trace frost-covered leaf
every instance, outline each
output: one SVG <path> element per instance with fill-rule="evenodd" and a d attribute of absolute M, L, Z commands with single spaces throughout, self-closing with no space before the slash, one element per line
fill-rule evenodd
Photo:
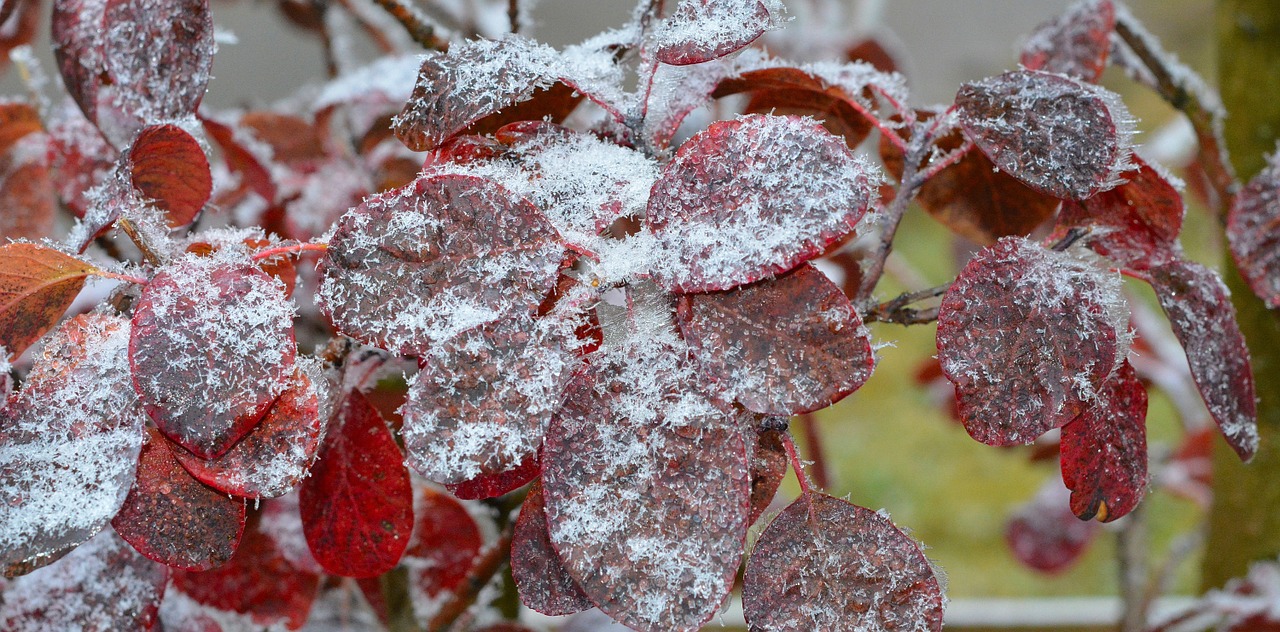
<path fill-rule="evenodd" d="M 543 481 L 550 538 L 566 568 L 591 601 L 619 622 L 640 630 L 694 630 L 712 617 L 730 590 L 741 557 L 749 509 L 749 447 L 744 424 L 716 408 L 698 388 L 680 341 L 657 332 L 643 338 L 604 346 L 589 370 L 570 385 L 564 407 L 553 419 L 543 452 Z"/>
<path fill-rule="evenodd" d="M 788 470 L 789 462 L 783 443 L 785 432 L 780 430 L 758 430 L 750 471 L 751 491 L 749 524 L 754 524 L 767 509 L 772 502 Z"/>
<path fill-rule="evenodd" d="M 1175 334 L 1185 349 L 1193 378 L 1210 413 L 1230 445 L 1244 462 L 1250 460 L 1258 447 L 1256 395 L 1248 348 L 1236 320 L 1236 313 L 1227 288 L 1217 274 L 1201 265 L 1190 261 L 1177 260 L 1151 268 L 1149 272 L 1151 284 L 1169 320 Z"/>
<path fill-rule="evenodd" d="M 1078 559 L 1100 531 L 1099 522 L 1080 520 L 1069 507 L 1069 492 L 1057 476 L 1053 476 L 1029 502 L 1017 509 L 1006 524 L 1005 539 L 1016 559 L 1030 568 L 1045 573 L 1056 573 L 1065 570 Z"/>
<path fill-rule="evenodd" d="M 269 167 L 270 161 L 252 149 L 253 141 L 238 133 L 236 127 L 223 122 L 201 116 L 200 121 L 207 136 L 220 150 L 222 159 L 230 170 L 239 176 L 241 186 L 253 191 L 266 201 L 271 202 L 275 201 L 276 189 Z"/>
<path fill-rule="evenodd" d="M 294 309 L 280 284 L 254 265 L 216 256 L 204 258 L 189 254 L 162 269 L 147 285 L 135 309 L 130 350 L 134 386 L 148 413 L 164 435 L 201 458 L 217 458 L 254 427 L 281 393 L 289 387 L 294 371 L 296 350 L 293 333 Z"/>
<path fill-rule="evenodd" d="M 157 613 L 169 574 L 168 569 L 138 554 L 108 528 L 57 562 L 8 583 L 0 600 L 0 628 L 12 632 L 64 632 L 70 630 L 86 632 L 112 632 L 126 630 L 150 630 L 157 622 Z"/>
<path fill-rule="evenodd" d="M 90 122 L 97 122 L 97 97 L 103 63 L 102 38 L 101 31 L 107 0 L 54 0 L 52 9 L 52 42 L 53 50 L 66 90 Z"/>
<path fill-rule="evenodd" d="M 1024 239 L 1010 236 L 979 253 L 967 264 L 944 297 L 939 310 L 937 344 L 942 370 L 955 387 L 961 419 L 972 438 L 990 445 L 1029 444 L 1046 431 L 1069 423 L 1096 397 L 1103 382 L 1124 356 L 1128 315 L 1120 290 L 1119 278 L 1066 254 L 1044 249 Z"/>
<path fill-rule="evenodd" d="M 870 375 L 875 363 L 868 331 L 845 294 L 812 265 L 804 264 L 790 273 L 725 292 L 682 295 L 676 311 L 682 335 L 689 344 L 700 367 L 699 373 L 714 393 L 728 402 L 736 401 L 749 410 L 763 414 L 788 416 L 825 408 L 859 388 Z"/>
<path fill-rule="evenodd" d="M 407 401 L 400 411 L 404 418 L 402 435 L 410 466 L 426 478 L 446 484 L 457 484 L 482 475 L 492 475 L 507 471 L 536 456 L 552 413 L 559 409 L 561 394 L 575 364 L 573 356 L 542 322 L 528 317 L 514 318 L 463 333 L 438 345 L 421 359 L 422 367 L 409 389 Z"/>
<path fill-rule="evenodd" d="M 91 264 L 49 247 L 30 243 L 8 243 L 0 247 L 0 347 L 15 358 L 53 327 L 63 315 L 85 283 L 87 276 L 95 273 L 98 269 Z"/>
<path fill-rule="evenodd" d="M 767 6 L 759 0 L 680 0 L 674 12 L 658 26 L 653 37 L 657 60 L 674 65 L 700 64 L 730 54 L 748 45 L 772 26 L 773 19 Z"/>
<path fill-rule="evenodd" d="M 1014 71 L 999 76 L 964 84 L 956 96 L 959 120 L 965 132 L 996 166 L 1035 189 L 1058 198 L 1083 199 L 1122 183 L 1121 174 L 1130 167 L 1133 120 L 1118 96 L 1102 88 L 1060 75 L 1036 71 Z"/>
<path fill-rule="evenodd" d="M 305 536 L 315 558 L 328 573 L 352 577 L 373 577 L 394 568 L 408 545 L 413 526 L 413 500 L 408 471 L 403 462 L 403 456 L 384 420 L 361 393 L 353 391 L 346 395 L 322 442 L 318 459 L 300 487 L 300 500 Z"/>
<path fill-rule="evenodd" d="M 920 545 L 896 527 L 885 515 L 829 496 L 815 493 L 802 496 L 781 512 L 761 535 L 749 559 L 743 582 L 743 607 L 751 630 L 867 630 L 936 631 L 942 628 L 943 597 L 939 582 Z"/>
<path fill-rule="evenodd" d="M 1182 227 L 1184 209 L 1181 195 L 1159 169 L 1148 164 L 1135 156 L 1132 161 L 1139 169 L 1125 174 L 1125 183 L 1114 189 L 1101 192 L 1083 201 L 1065 200 L 1057 221 L 1059 228 L 1085 227 L 1094 229 L 1086 243 L 1092 250 L 1129 269 L 1141 271 L 1181 257 L 1177 239 Z"/>
<path fill-rule="evenodd" d="M 213 23 L 208 0 L 106 0 L 101 25 L 103 78 L 112 88 L 114 105 L 143 123 L 154 123 L 183 117 L 194 113 L 206 90 L 215 49 Z"/>
<path fill-rule="evenodd" d="M 1115 9 L 1112 0 L 1082 0 L 1071 6 L 1061 15 L 1037 27 L 1023 45 L 1020 60 L 1023 68 L 1067 75 L 1088 82 L 1097 82 L 1105 69 L 1111 46 L 1111 35 L 1116 22 Z"/>
<path fill-rule="evenodd" d="M 808 70 L 794 67 L 771 67 L 747 71 L 719 82 L 710 97 L 717 98 L 743 93 L 750 93 L 751 97 L 745 109 L 746 113 L 774 113 L 780 115 L 805 115 L 818 117 L 829 131 L 843 137 L 851 148 L 856 147 L 870 132 L 873 123 L 860 112 L 858 106 L 865 110 L 870 101 L 861 94 L 851 95 L 842 84 L 829 82 L 823 77 Z"/>
<path fill-rule="evenodd" d="M 187 570 L 206 570 L 220 565 L 230 559 L 240 541 L 245 522 L 245 502 L 200 483 L 178 464 L 162 434 L 151 428 L 148 444 L 144 445 L 138 463 L 137 480 L 112 524 L 118 534 L 145 556 L 170 567 Z"/>
<path fill-rule="evenodd" d="M 1147 391 L 1127 360 L 1104 383 L 1096 402 L 1061 430 L 1060 461 L 1064 483 L 1072 490 L 1070 504 L 1071 511 L 1082 520 L 1097 519 L 1102 522 L 1114 520 L 1129 513 L 1141 499 L 1149 482 L 1147 466 L 1146 431 Z"/>
<path fill-rule="evenodd" d="M 369 198 L 341 218 L 322 264 L 322 279 L 317 294 L 323 308 L 341 332 L 397 354 L 423 354 L 434 343 L 497 320 L 533 311 L 554 286 L 564 249 L 555 230 L 535 208 L 492 181 L 476 177 L 443 175 L 422 177 L 405 188 Z"/>
<path fill-rule="evenodd" d="M 169 225 L 174 228 L 190 224 L 209 199 L 212 189 L 212 180 L 208 160 L 196 139 L 177 125 L 166 124 L 147 127 L 138 134 L 128 154 L 130 179 L 133 186 L 140 194 L 164 211 Z"/>
<path fill-rule="evenodd" d="M 683 144 L 652 190 L 648 206 L 648 222 L 663 252 L 653 269 L 653 276 L 668 290 L 688 293 L 728 289 L 786 271 L 822 253 L 827 245 L 848 235 L 867 210 L 880 177 L 875 168 L 851 152 L 844 143 L 813 122 L 798 118 L 755 115 L 716 123 Z"/>
<path fill-rule="evenodd" d="M 536 482 L 530 489 L 522 506 L 514 530 L 511 547 L 511 569 L 521 603 L 538 612 L 552 616 L 570 614 L 591 608 L 593 605 L 565 568 L 550 541 L 541 484 Z"/>
<path fill-rule="evenodd" d="M 474 558 L 479 554 L 484 540 L 475 521 L 462 505 L 446 494 L 423 486 L 418 488 L 413 510 L 416 515 L 411 540 L 401 563 L 409 569 L 409 588 L 418 620 L 424 622 L 434 616 L 433 607 L 439 604 L 463 584 L 471 570 Z"/>
<path fill-rule="evenodd" d="M 1271 156 L 1269 165 L 1256 176 L 1236 195 L 1228 215 L 1227 234 L 1232 255 L 1240 272 L 1252 291 L 1272 309 L 1280 307 L 1280 152 Z"/>
<path fill-rule="evenodd" d="M 509 124 L 524 121 L 547 121 L 553 123 L 561 122 L 574 111 L 585 96 L 565 83 L 558 81 L 547 88 L 535 90 L 528 99 L 502 109 L 478 120 L 467 128 L 463 133 L 482 136 L 490 134 Z"/>
<path fill-rule="evenodd" d="M 75 103 L 68 98 L 46 113 L 46 124 L 50 139 L 49 152 L 59 198 L 76 217 L 83 217 L 90 206 L 89 192 L 109 174 L 117 162 L 118 152 L 107 141 L 96 127 L 86 119 Z"/>
<path fill-rule="evenodd" d="M 145 418 L 129 386 L 128 348 L 129 322 L 120 318 L 101 315 L 82 315 L 68 321 L 50 337 L 20 393 L 10 395 L 8 405 L 0 408 L 0 569 L 5 575 L 20 574 L 47 563 L 66 550 L 88 539 L 105 526 L 118 511 L 134 481 L 138 454 L 143 442 Z"/>
<path fill-rule="evenodd" d="M 539 476 L 541 469 L 540 462 L 536 456 L 530 456 L 511 469 L 491 474 L 483 474 L 459 483 L 445 485 L 449 492 L 459 499 L 470 500 L 498 497 L 522 487 Z"/>
<path fill-rule="evenodd" d="M 274 403 L 258 425 L 224 454 L 212 459 L 202 459 L 175 445 L 173 450 L 178 462 L 199 481 L 223 492 L 247 498 L 270 498 L 280 496 L 295 488 L 307 471 L 318 450 L 323 422 L 320 411 L 321 405 L 315 381 L 321 379 L 317 373 L 299 368 L 290 386 Z"/>

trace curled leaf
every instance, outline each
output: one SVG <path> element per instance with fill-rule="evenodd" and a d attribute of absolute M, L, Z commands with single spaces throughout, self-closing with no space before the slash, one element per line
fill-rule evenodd
<path fill-rule="evenodd" d="M 1059 229 L 1075 227 L 1090 228 L 1094 234 L 1088 236 L 1086 243 L 1092 250 L 1131 270 L 1144 271 L 1153 266 L 1181 258 L 1181 249 L 1177 241 L 1185 211 L 1180 193 L 1161 171 L 1136 156 L 1132 159 L 1138 169 L 1125 174 L 1125 183 L 1113 189 L 1101 192 L 1083 201 L 1066 200 L 1057 221 Z"/>
<path fill-rule="evenodd" d="M 674 65 L 683 65 L 704 63 L 732 53 L 745 47 L 765 32 L 773 24 L 769 9 L 759 0 L 680 0 L 674 12 L 658 26 L 654 34 L 656 57 L 661 62 Z"/>
<path fill-rule="evenodd" d="M 1071 491 L 1070 506 L 1073 513 L 1082 520 L 1097 518 L 1101 522 L 1108 522 L 1128 514 L 1142 498 L 1149 482 L 1146 434 L 1147 391 L 1126 360 L 1105 382 L 1095 403 L 1061 429 L 1060 459 L 1063 481 Z"/>

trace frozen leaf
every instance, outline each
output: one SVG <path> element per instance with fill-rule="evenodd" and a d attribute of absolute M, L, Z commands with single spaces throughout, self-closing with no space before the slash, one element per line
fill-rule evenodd
<path fill-rule="evenodd" d="M 944 373 L 955 386 L 961 418 L 971 437 L 990 445 L 1029 444 L 1046 431 L 1067 424 L 1095 400 L 1104 381 L 1125 355 L 1128 315 L 1120 290 L 1119 278 L 1066 254 L 1041 248 L 1021 238 L 1007 237 L 979 253 L 967 264 L 944 297 L 939 310 L 937 340 L 939 358 Z"/>
<path fill-rule="evenodd" d="M 1062 14 L 1038 27 L 1023 45 L 1020 62 L 1024 68 L 1066 75 L 1088 82 L 1097 82 L 1105 69 L 1111 46 L 1111 35 L 1115 25 L 1115 9 L 1111 0 L 1083 0 L 1072 5 Z"/>
<path fill-rule="evenodd" d="M 739 402 L 748 410 L 764 414 L 788 416 L 825 408 L 859 388 L 870 375 L 875 363 L 868 331 L 845 294 L 812 265 L 804 264 L 788 274 L 725 292 L 682 295 L 676 311 L 682 335 L 688 341 L 709 389 L 728 402 Z"/>
<path fill-rule="evenodd" d="M 1242 276 L 1248 283 L 1250 289 L 1272 309 L 1280 307 L 1280 152 L 1271 156 L 1269 165 L 1249 182 L 1235 197 L 1228 215 L 1227 234 L 1233 258 Z"/>
<path fill-rule="evenodd" d="M 572 354 L 537 321 L 530 318 L 514 318 L 463 333 L 434 347 L 421 361 L 422 368 L 409 389 L 407 401 L 400 411 L 404 418 L 402 435 L 410 466 L 426 478 L 446 484 L 457 484 L 482 475 L 492 475 L 507 471 L 536 456 L 552 414 L 559 408 L 562 391 L 575 364 Z"/>
<path fill-rule="evenodd" d="M 788 470 L 789 462 L 783 443 L 784 431 L 778 430 L 758 430 L 750 469 L 751 491 L 749 524 L 754 524 L 767 509 L 772 502 Z"/>
<path fill-rule="evenodd" d="M 1130 270 L 1144 271 L 1153 266 L 1180 258 L 1180 247 L 1177 240 L 1182 227 L 1184 209 L 1181 194 L 1160 170 L 1135 157 L 1133 161 L 1139 169 L 1125 174 L 1126 182 L 1115 189 L 1101 192 L 1083 201 L 1065 201 L 1057 222 L 1060 229 L 1078 227 L 1092 228 L 1093 232 L 1086 242 L 1091 249 Z"/>
<path fill-rule="evenodd" d="M 1104 383 L 1096 403 L 1063 428 L 1061 434 L 1060 460 L 1063 480 L 1071 492 L 1070 507 L 1072 512 L 1082 520 L 1097 518 L 1101 523 L 1114 520 L 1129 513 L 1142 498 L 1148 484 L 1146 437 L 1147 392 L 1127 360 Z"/>
<path fill-rule="evenodd" d="M 97 122 L 98 89 L 101 81 L 100 76 L 105 62 L 103 58 L 102 26 L 107 0 L 53 0 L 51 44 L 66 90 L 90 122 Z"/>
<path fill-rule="evenodd" d="M 319 458 L 300 487 L 300 500 L 305 536 L 314 556 L 324 569 L 332 574 L 353 577 L 370 577 L 382 574 L 396 566 L 408 544 L 413 525 L 412 490 L 402 454 L 384 420 L 361 393 L 353 391 L 346 395 L 321 445 Z"/>
<path fill-rule="evenodd" d="M 550 538 L 568 571 L 591 601 L 619 622 L 640 630 L 694 630 L 712 617 L 729 592 L 740 560 L 747 526 L 750 491 L 748 475 L 750 449 L 742 422 L 716 408 L 698 388 L 678 340 L 654 332 L 658 337 L 617 343 L 570 386 L 563 409 L 554 417 L 543 451 L 543 481 Z"/>
<path fill-rule="evenodd" d="M 15 358 L 54 326 L 65 312 L 84 285 L 87 277 L 98 270 L 93 265 L 49 247 L 30 243 L 9 243 L 0 247 L 0 345 L 5 351 Z"/>
<path fill-rule="evenodd" d="M 719 82 L 711 96 L 717 98 L 742 93 L 751 93 L 751 98 L 744 110 L 748 113 L 767 113 L 819 116 L 828 130 L 843 137 L 851 148 L 855 147 L 870 134 L 872 123 L 860 110 L 867 111 L 870 101 L 861 94 L 851 95 L 842 84 L 827 82 L 823 77 L 801 68 L 785 67 L 774 67 L 747 71 Z"/>
<path fill-rule="evenodd" d="M 134 386 L 157 427 L 169 438 L 201 458 L 218 458 L 255 426 L 281 393 L 291 385 L 296 355 L 292 323 L 294 308 L 285 295 L 283 286 L 253 264 L 187 255 L 161 270 L 145 288 L 134 313 L 130 355 L 134 376 Z"/>
<path fill-rule="evenodd" d="M 772 26 L 772 17 L 768 8 L 759 0 L 680 0 L 674 12 L 658 26 L 654 34 L 655 57 L 661 62 L 674 65 L 700 64 L 730 54 L 748 45 Z"/>
<path fill-rule="evenodd" d="M 165 567 L 141 556 L 108 529 L 53 564 L 10 582 L 4 590 L 0 605 L 0 628 L 12 632 L 61 632 L 72 630 L 87 632 L 113 632 L 125 630 L 150 630 L 156 625 L 158 610 L 169 574 Z"/>
<path fill-rule="evenodd" d="M 436 343 L 478 326 L 520 314 L 532 313 L 554 286 L 563 252 L 557 232 L 535 208 L 491 181 L 474 177 L 444 175 L 422 177 L 407 187 L 369 198 L 341 218 L 323 260 L 318 300 L 341 332 L 397 354 L 420 355 Z"/>
<path fill-rule="evenodd" d="M 187 570 L 206 570 L 225 563 L 234 553 L 243 533 L 245 521 L 245 502 L 198 482 L 182 468 L 172 454 L 163 436 L 153 428 L 139 458 L 137 480 L 112 524 L 118 534 L 145 556 L 170 567 Z"/>
<path fill-rule="evenodd" d="M 0 409 L 0 568 L 6 575 L 19 574 L 47 563 L 66 550 L 88 539 L 104 527 L 118 511 L 134 481 L 138 454 L 143 442 L 145 418 L 129 386 L 128 347 L 129 323 L 121 318 L 101 315 L 82 315 L 69 320 L 50 337 L 20 393 L 9 395 L 8 405 Z"/>
<path fill-rule="evenodd" d="M 1057 573 L 1065 570 L 1078 559 L 1100 531 L 1098 522 L 1079 520 L 1069 507 L 1069 491 L 1055 475 L 1029 502 L 1016 510 L 1007 523 L 1005 531 L 1005 539 L 1016 559 L 1030 568 L 1045 573 Z"/>
<path fill-rule="evenodd" d="M 1150 269 L 1150 282 L 1169 320 L 1175 334 L 1185 348 L 1192 376 L 1210 413 L 1226 439 L 1243 461 L 1250 461 L 1258 446 L 1256 394 L 1248 350 L 1236 320 L 1236 313 L 1227 288 L 1214 272 L 1195 262 L 1176 260 Z"/>
<path fill-rule="evenodd" d="M 205 93 L 215 48 L 213 23 L 208 0 L 106 0 L 101 24 L 103 77 L 112 87 L 114 105 L 143 123 L 154 123 L 193 114 Z"/>
<path fill-rule="evenodd" d="M 105 179 L 116 164 L 118 153 L 107 141 L 96 127 L 88 121 L 74 103 L 67 99 L 48 113 L 46 123 L 50 139 L 49 154 L 59 197 L 75 216 L 83 218 L 90 205 L 88 194 L 93 188 Z"/>
<path fill-rule="evenodd" d="M 940 630 L 942 626 L 943 598 L 939 582 L 920 545 L 896 527 L 885 515 L 820 493 L 802 496 L 781 512 L 761 535 L 749 559 L 743 582 L 743 607 L 751 630 L 890 630 L 913 631 Z"/>
<path fill-rule="evenodd" d="M 132 185 L 144 197 L 165 212 L 169 226 L 175 228 L 190 224 L 209 199 L 212 189 L 212 179 L 207 158 L 196 139 L 175 124 L 148 126 L 137 135 L 128 154 L 129 170 Z"/>
<path fill-rule="evenodd" d="M 474 558 L 479 554 L 483 543 L 483 538 L 476 523 L 464 507 L 447 495 L 424 486 L 417 489 L 417 500 L 414 504 L 415 520 L 412 537 L 401 563 L 409 569 L 409 582 L 410 596 L 414 601 L 417 618 L 421 621 L 428 620 L 435 614 L 428 605 L 438 604 L 461 586 L 471 570 Z"/>
<path fill-rule="evenodd" d="M 556 82 L 547 88 L 535 90 L 528 100 L 520 102 L 486 116 L 469 126 L 463 133 L 475 135 L 488 135 L 509 124 L 522 121 L 549 121 L 556 124 L 562 121 L 574 111 L 584 97 L 581 93 L 563 82 Z"/>
<path fill-rule="evenodd" d="M 458 499 L 471 500 L 498 497 L 522 487 L 539 476 L 541 469 L 539 460 L 534 456 L 530 456 L 511 469 L 491 474 L 483 474 L 459 483 L 446 485 L 447 489 Z"/>
<path fill-rule="evenodd" d="M 1122 183 L 1121 174 L 1130 168 L 1131 142 L 1134 121 L 1118 96 L 1104 89 L 1060 75 L 1036 71 L 1016 71 L 963 85 L 955 98 L 959 121 L 968 137 L 1001 169 L 1038 191 L 1058 198 L 1083 199 Z"/>
<path fill-rule="evenodd" d="M 851 152 L 844 143 L 813 122 L 798 118 L 753 115 L 716 123 L 683 144 L 653 187 L 648 205 L 648 223 L 664 252 L 663 260 L 655 262 L 654 275 L 666 289 L 686 293 L 728 289 L 786 271 L 822 253 L 828 245 L 850 234 L 869 207 L 879 176 L 875 168 Z"/>
<path fill-rule="evenodd" d="M 521 603 L 538 612 L 552 616 L 570 614 L 593 607 L 592 603 L 582 591 L 564 566 L 550 541 L 541 484 L 536 482 L 531 488 L 521 508 L 514 531 L 511 547 L 511 569 Z"/>

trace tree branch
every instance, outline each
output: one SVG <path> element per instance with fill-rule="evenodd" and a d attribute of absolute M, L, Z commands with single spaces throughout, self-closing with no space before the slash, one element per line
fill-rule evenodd
<path fill-rule="evenodd" d="M 480 593 L 510 560 L 510 549 L 515 523 L 510 523 L 503 530 L 499 538 L 486 549 L 482 555 L 475 560 L 467 577 L 448 600 L 442 604 L 439 610 L 426 626 L 429 632 L 446 632 L 474 604 Z"/>
<path fill-rule="evenodd" d="M 400 0 L 372 0 L 379 6 L 385 10 L 405 28 L 413 40 L 425 48 L 432 50 L 445 51 L 448 47 L 448 41 L 437 36 L 432 25 L 416 9 Z"/>

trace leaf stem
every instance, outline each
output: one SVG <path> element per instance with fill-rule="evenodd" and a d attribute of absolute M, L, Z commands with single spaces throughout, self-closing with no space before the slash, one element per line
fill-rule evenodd
<path fill-rule="evenodd" d="M 800 414 L 798 421 L 805 438 L 808 456 L 812 466 L 814 482 L 821 489 L 827 489 L 831 488 L 830 474 L 825 457 L 823 442 L 815 415 L 811 413 Z"/>
<path fill-rule="evenodd" d="M 785 448 L 793 470 L 801 489 L 802 495 L 807 498 L 811 495 L 810 484 L 804 471 L 803 465 L 799 459 L 793 440 L 789 432 L 783 434 L 783 443 Z"/>
<path fill-rule="evenodd" d="M 140 285 L 147 285 L 150 281 L 144 278 L 101 270 L 97 270 L 91 275 L 104 278 L 117 280 Z"/>
<path fill-rule="evenodd" d="M 417 43 L 427 49 L 431 50 L 444 51 L 448 49 L 448 41 L 437 36 L 433 26 L 413 7 L 400 0 L 372 0 L 380 7 L 386 11 L 407 30 L 411 38 Z"/>
<path fill-rule="evenodd" d="M 118 218 L 116 224 L 133 242 L 147 261 L 154 266 L 160 266 L 164 264 L 162 260 L 141 235 L 132 221 L 126 218 Z"/>
<path fill-rule="evenodd" d="M 521 27 L 520 17 L 519 0 L 508 0 L 507 13 L 511 32 L 514 34 L 518 34 Z"/>
<path fill-rule="evenodd" d="M 300 255 L 304 252 L 326 252 L 328 245 L 325 243 L 313 243 L 301 243 L 289 244 L 257 251 L 251 255 L 252 260 L 256 261 L 260 261 L 282 255 Z"/>
<path fill-rule="evenodd" d="M 905 325 L 929 323 L 937 319 L 937 307 L 923 310 L 912 309 L 906 306 L 916 302 L 942 296 L 951 288 L 951 282 L 941 285 L 902 294 L 890 300 L 861 310 L 864 322 L 884 322 Z"/>

